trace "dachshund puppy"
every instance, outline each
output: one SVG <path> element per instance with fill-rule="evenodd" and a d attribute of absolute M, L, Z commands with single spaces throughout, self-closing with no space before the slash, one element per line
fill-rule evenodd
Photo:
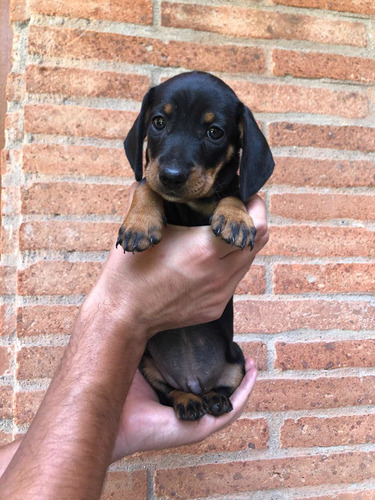
<path fill-rule="evenodd" d="M 120 229 L 117 244 L 128 252 L 143 251 L 161 241 L 163 225 L 167 223 L 191 226 L 210 224 L 214 233 L 228 243 L 242 249 L 249 247 L 252 251 L 256 231 L 244 203 L 261 188 L 273 172 L 274 163 L 270 149 L 251 112 L 224 82 L 210 74 L 201 72 L 192 72 L 179 75 L 149 90 L 143 100 L 141 110 L 124 143 L 125 151 L 136 178 L 140 182 L 136 189 L 130 210 Z M 204 324 L 160 332 L 150 339 L 140 365 L 141 372 L 157 392 L 161 403 L 173 406 L 179 418 L 186 420 L 197 420 L 207 413 L 217 416 L 232 410 L 230 397 L 244 376 L 244 355 L 233 339 L 233 302 L 231 298 L 220 319 Z M 143 143 L 147 136 L 146 159 L 143 175 Z"/>

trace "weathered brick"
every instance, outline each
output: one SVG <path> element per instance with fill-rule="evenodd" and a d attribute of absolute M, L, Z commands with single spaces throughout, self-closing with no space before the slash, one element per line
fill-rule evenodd
<path fill-rule="evenodd" d="M 295 420 L 289 419 L 285 420 L 280 433 L 280 440 L 282 448 L 295 447 L 306 447 L 351 445 L 355 444 L 372 443 L 375 441 L 375 430 L 374 432 L 375 417 L 374 413 L 369 415 L 357 415 L 333 417 L 329 418 L 306 417 Z"/>
<path fill-rule="evenodd" d="M 18 271 L 18 295 L 56 295 L 87 294 L 95 283 L 100 273 L 102 266 L 101 262 L 80 262 L 42 261 L 31 265 L 25 269 Z"/>
<path fill-rule="evenodd" d="M 25 90 L 24 75 L 21 73 L 9 73 L 7 77 L 6 93 L 7 101 L 11 102 L 12 101 L 18 102 L 23 100 L 25 94 Z"/>
<path fill-rule="evenodd" d="M 11 112 L 7 112 L 5 116 L 5 129 L 7 133 L 7 138 L 9 143 L 16 142 L 22 140 L 23 136 L 22 113 L 17 111 L 13 111 Z"/>
<path fill-rule="evenodd" d="M 273 75 L 282 76 L 290 75 L 294 77 L 309 78 L 328 78 L 336 80 L 345 80 L 366 83 L 370 83 L 375 81 L 375 60 L 368 58 L 353 57 L 330 53 L 302 52 L 274 49 L 272 54 L 274 66 L 273 67 Z"/>
<path fill-rule="evenodd" d="M 113 223 L 64 221 L 52 221 L 36 222 L 34 221 L 21 224 L 20 229 L 20 250 L 25 251 L 38 250 L 42 249 L 86 252 L 91 251 L 102 251 L 109 250 L 116 240 L 120 224 Z M 248 286 L 250 290 L 262 290 L 262 277 L 259 271 L 255 270 L 254 274 L 249 280 Z M 247 285 L 247 281 L 245 281 L 244 287 Z M 264 293 L 260 291 L 254 293 Z"/>
<path fill-rule="evenodd" d="M 0 307 L 0 336 L 10 336 L 14 334 L 16 330 L 16 318 L 14 310 L 12 304 L 2 304 Z"/>
<path fill-rule="evenodd" d="M 341 91 L 324 88 L 312 88 L 303 86 L 280 84 L 268 84 L 226 79 L 229 86 L 235 91 L 237 95 L 253 112 L 276 113 L 289 113 L 293 112 L 302 113 L 322 114 L 337 115 L 352 118 L 363 117 L 367 116 L 369 109 L 368 97 L 362 93 Z"/>
<path fill-rule="evenodd" d="M 249 9 L 245 7 L 229 6 L 206 6 L 189 3 L 176 3 L 162 2 L 162 26 L 182 28 L 218 33 L 231 36 L 247 38 L 298 40 L 306 40 L 319 43 L 338 44 L 345 44 L 366 47 L 366 29 L 362 23 L 346 21 L 339 21 L 303 15 Z"/>
<path fill-rule="evenodd" d="M 306 410 L 328 408 L 337 408 L 350 406 L 373 405 L 375 400 L 374 376 L 365 376 L 361 377 L 324 377 L 309 379 L 259 379 L 256 383 L 245 411 L 273 411 Z"/>
<path fill-rule="evenodd" d="M 52 378 L 54 375 L 59 365 L 66 347 L 42 346 L 36 347 L 22 347 L 17 353 L 17 378 L 20 380 L 39 378 Z"/>
<path fill-rule="evenodd" d="M 367 263 L 363 263 L 347 264 L 341 263 L 339 264 L 316 265 L 302 264 L 276 264 L 273 269 L 274 293 L 286 294 L 315 292 L 322 293 L 375 293 L 375 264 Z"/>
<path fill-rule="evenodd" d="M 148 475 L 146 470 L 137 470 L 132 472 L 124 471 L 111 471 L 107 472 L 103 490 L 101 495 L 100 500 L 121 500 L 125 498 L 128 500 L 147 500 L 148 497 L 147 490 Z"/>
<path fill-rule="evenodd" d="M 358 126 L 344 126 L 316 125 L 282 122 L 274 122 L 269 125 L 269 138 L 271 146 L 288 146 L 328 148 L 369 152 L 375 151 L 375 128 L 362 127 Z"/>
<path fill-rule="evenodd" d="M 301 220 L 314 220 L 344 219 L 375 220 L 375 196 L 367 195 L 343 194 L 305 193 L 301 194 L 291 193 L 275 194 L 271 195 L 271 214 L 287 218 Z M 374 235 L 374 244 L 375 242 L 375 233 Z"/>
<path fill-rule="evenodd" d="M 23 146 L 23 170 L 27 172 L 51 175 L 102 176 L 117 177 L 115 176 L 134 177 L 133 172 L 128 163 L 123 148 L 119 149 L 101 148 L 90 146 L 82 146 L 38 144 L 27 144 Z"/>
<path fill-rule="evenodd" d="M 106 97 L 120 99 L 132 99 L 140 101 L 150 86 L 150 82 L 148 77 L 141 75 L 102 71 L 85 70 L 77 68 L 71 68 L 40 66 L 28 66 L 25 73 L 26 85 L 26 90 L 30 93 L 40 93 L 59 94 L 67 96 L 100 97 Z"/>
<path fill-rule="evenodd" d="M 0 376 L 9 375 L 10 375 L 10 372 L 12 357 L 11 351 L 7 347 L 3 346 L 0 346 Z"/>
<path fill-rule="evenodd" d="M 235 333 L 263 333 L 270 334 L 301 329 L 314 329 L 320 331 L 332 329 L 355 330 L 373 330 L 373 319 L 375 315 L 375 308 L 370 301 L 342 301 L 307 299 L 288 299 L 283 296 L 282 300 L 248 300 L 235 302 L 234 311 Z"/>
<path fill-rule="evenodd" d="M 375 15 L 375 6 L 372 2 L 372 0 L 336 0 L 333 2 L 329 0 L 272 0 L 273 4 L 278 4 L 305 8 L 324 9 L 345 12 L 350 12 L 365 15 Z"/>
<path fill-rule="evenodd" d="M 375 187 L 374 163 L 370 161 L 353 161 L 328 159 L 324 160 L 311 158 L 280 156 L 275 157 L 276 166 L 272 176 L 268 182 L 269 185 L 274 184 L 284 184 L 296 186 L 331 187 L 335 188 L 344 187 Z"/>
<path fill-rule="evenodd" d="M 11 295 L 15 293 L 16 289 L 16 268 L 7 266 L 0 266 L 0 295 Z"/>
<path fill-rule="evenodd" d="M 51 214 L 85 214 L 89 215 L 96 214 L 124 215 L 127 209 L 128 201 L 129 186 L 94 184 L 68 183 L 36 183 L 27 188 L 22 188 L 22 212 L 30 214 L 40 213 Z"/>
<path fill-rule="evenodd" d="M 375 356 L 375 339 L 363 339 L 361 340 L 335 340 L 324 342 L 277 342 L 275 345 L 276 356 L 275 367 L 284 370 L 303 370 L 310 369 L 325 370 L 349 367 L 373 367 Z"/>
<path fill-rule="evenodd" d="M 132 64 L 149 64 L 162 67 L 173 67 L 209 71 L 221 71 L 237 73 L 265 73 L 265 57 L 262 49 L 255 47 L 249 47 L 227 44 L 214 45 L 175 41 L 165 42 L 161 40 L 151 38 L 127 36 L 118 34 L 89 31 L 48 28 L 37 26 L 31 26 L 29 34 L 29 53 L 56 57 L 67 56 L 79 59 L 95 59 L 108 60 L 112 62 L 124 62 Z"/>
<path fill-rule="evenodd" d="M 230 495 L 257 490 L 269 490 L 279 488 L 286 488 L 312 486 L 317 486 L 321 484 L 335 484 L 359 482 L 373 477 L 373 467 L 374 453 L 358 452 L 324 455 L 301 456 L 266 460 L 262 459 L 257 460 L 226 463 L 201 465 L 190 467 L 156 471 L 154 476 L 155 480 L 155 493 L 158 498 L 168 499 L 177 498 L 186 499 L 205 497 Z"/>
<path fill-rule="evenodd" d="M 22 22 L 27 20 L 30 18 L 30 14 L 28 8 L 28 1 L 26 0 L 11 0 L 10 3 L 10 22 Z"/>
<path fill-rule="evenodd" d="M 29 104 L 24 107 L 24 125 L 25 131 L 34 134 L 56 134 L 70 136 L 95 137 L 106 139 L 124 139 L 136 118 L 137 113 L 126 111 L 120 111 L 108 109 L 96 109 L 78 106 L 41 105 Z"/>
<path fill-rule="evenodd" d="M 17 313 L 17 335 L 21 337 L 25 336 L 40 335 L 49 335 L 53 334 L 60 335 L 69 335 L 71 332 L 78 314 L 78 306 L 53 305 L 51 306 L 35 305 L 37 306 L 23 306 L 18 308 Z"/>
<path fill-rule="evenodd" d="M 34 391 L 19 391 L 15 393 L 15 423 L 18 425 L 22 425 L 31 423 L 41 403 L 46 392 L 46 390 L 38 390 Z"/>
<path fill-rule="evenodd" d="M 5 385 L 0 385 L 0 418 L 5 419 L 9 419 L 13 417 L 13 387 Z"/>
<path fill-rule="evenodd" d="M 266 286 L 265 279 L 265 267 L 258 265 L 253 265 L 238 285 L 235 292 L 237 294 L 264 294 Z"/>
<path fill-rule="evenodd" d="M 4 221 L 0 232 L 0 252 L 2 255 L 7 254 L 16 254 L 18 249 L 18 243 L 17 232 L 12 224 L 4 224 Z"/>
<path fill-rule="evenodd" d="M 260 341 L 252 341 L 250 342 L 240 342 L 239 344 L 244 354 L 245 358 L 251 357 L 255 362 L 256 369 L 259 371 L 267 370 L 267 346 L 264 342 Z"/>
<path fill-rule="evenodd" d="M 269 228 L 270 238 L 269 242 L 261 252 L 262 255 L 273 255 L 314 257 L 331 256 L 362 256 L 366 257 L 375 256 L 374 232 L 365 228 L 355 227 L 344 227 L 310 226 L 303 225 L 293 226 L 277 226 L 271 225 Z"/>
<path fill-rule="evenodd" d="M 374 490 L 369 490 L 357 489 L 354 491 L 343 493 L 338 493 L 333 496 L 332 495 L 328 495 L 309 497 L 303 497 L 304 500 L 332 500 L 334 497 L 334 500 L 373 500 L 374 496 Z M 302 500 L 302 498 L 296 498 L 296 500 Z"/>
<path fill-rule="evenodd" d="M 1 195 L 1 211 L 2 215 L 9 216 L 14 216 L 19 214 L 20 210 L 20 188 L 17 186 L 8 186 L 2 190 Z"/>
<path fill-rule="evenodd" d="M 58 0 L 30 0 L 30 10 L 36 13 L 51 16 L 84 18 L 85 19 L 106 20 L 120 22 L 133 23 L 147 25 L 152 24 L 152 0 L 137 0 L 130 2 L 122 2 L 119 0 L 112 0 L 104 3 L 99 0 L 91 0 L 84 2 L 77 0 L 66 2 L 62 2 Z"/>

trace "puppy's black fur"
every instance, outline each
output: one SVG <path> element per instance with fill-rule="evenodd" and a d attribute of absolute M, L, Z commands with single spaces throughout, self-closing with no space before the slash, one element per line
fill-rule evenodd
<path fill-rule="evenodd" d="M 274 164 L 270 149 L 250 110 L 240 102 L 233 91 L 221 80 L 207 73 L 193 72 L 177 76 L 150 90 L 144 97 L 140 113 L 124 143 L 126 153 L 139 184 L 136 190 L 131 208 L 120 229 L 117 243 L 126 251 L 143 251 L 161 241 L 164 222 L 189 226 L 210 224 L 215 235 L 240 248 L 253 247 L 255 235 L 254 225 L 243 204 L 263 186 L 272 173 Z M 241 349 L 233 340 L 233 304 L 231 299 L 221 318 L 206 324 L 160 332 L 150 339 L 140 366 L 142 373 L 158 393 L 161 402 L 173 406 L 181 419 L 197 420 L 207 413 L 220 415 L 233 409 L 229 398 L 244 376 L 244 359 Z M 143 175 L 143 144 L 146 136 L 147 140 L 145 171 Z"/>

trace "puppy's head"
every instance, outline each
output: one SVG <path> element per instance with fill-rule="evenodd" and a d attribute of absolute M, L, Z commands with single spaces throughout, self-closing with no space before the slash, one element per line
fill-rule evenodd
<path fill-rule="evenodd" d="M 145 176 L 150 187 L 167 200 L 177 202 L 185 202 L 196 199 L 208 197 L 223 190 L 234 178 L 240 161 L 240 188 L 241 198 L 245 201 L 262 187 L 272 173 L 274 164 L 268 144 L 249 110 L 238 99 L 234 93 L 224 82 L 210 74 L 199 72 L 193 72 L 179 75 L 152 89 L 144 97 L 140 113 L 124 143 L 126 153 L 138 181 L 143 177 L 143 141 L 147 137 Z"/>

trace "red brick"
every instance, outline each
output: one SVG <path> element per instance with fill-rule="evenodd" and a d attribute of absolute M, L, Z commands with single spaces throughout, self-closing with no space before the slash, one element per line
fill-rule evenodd
<path fill-rule="evenodd" d="M 374 429 L 375 419 L 374 413 L 369 415 L 359 415 L 343 416 L 327 418 L 306 417 L 295 420 L 291 419 L 285 420 L 280 433 L 280 440 L 282 448 L 295 447 L 299 447 L 334 446 L 373 443 L 375 440 L 375 433 Z"/>
<path fill-rule="evenodd" d="M 253 341 L 249 342 L 240 342 L 239 344 L 244 354 L 245 358 L 251 357 L 255 361 L 255 365 L 258 371 L 262 371 L 267 370 L 267 346 L 264 342 L 258 341 Z"/>
<path fill-rule="evenodd" d="M 225 79 L 229 86 L 235 91 L 238 96 L 253 112 L 276 113 L 288 113 L 295 112 L 300 113 L 325 114 L 342 116 L 352 118 L 363 117 L 367 116 L 369 109 L 368 97 L 362 93 L 341 91 L 324 88 L 312 88 L 294 85 L 277 84 L 264 84 Z"/>
<path fill-rule="evenodd" d="M 336 80 L 346 80 L 364 83 L 370 83 L 375 81 L 375 60 L 368 58 L 352 57 L 330 53 L 304 52 L 299 52 L 275 49 L 272 54 L 274 66 L 273 67 L 273 75 L 282 76 L 290 75 L 294 77 L 309 78 L 328 78 Z"/>
<path fill-rule="evenodd" d="M 277 194 L 271 195 L 271 213 L 281 217 L 300 220 L 313 220 L 346 219 L 371 220 L 375 220 L 375 196 L 367 195 L 343 194 L 325 194 L 321 193 L 317 194 L 303 193 L 304 194 L 287 193 L 285 194 Z"/>
<path fill-rule="evenodd" d="M 27 20 L 30 19 L 30 15 L 28 9 L 28 1 L 26 0 L 11 0 L 10 3 L 10 22 L 22 22 Z"/>
<path fill-rule="evenodd" d="M 336 0 L 333 2 L 329 0 L 272 0 L 274 4 L 279 4 L 288 6 L 292 6 L 306 8 L 324 9 L 345 12 L 349 12 L 366 15 L 375 15 L 375 6 L 372 2 L 372 0 Z"/>
<path fill-rule="evenodd" d="M 23 306 L 18 308 L 17 313 L 17 335 L 21 337 L 36 335 L 69 335 L 71 332 L 78 314 L 78 306 L 53 305 L 51 306 L 35 305 L 37 306 Z"/>
<path fill-rule="evenodd" d="M 77 251 L 85 252 L 92 251 L 102 251 L 109 250 L 112 245 L 116 240 L 120 224 L 113 223 L 61 221 L 54 221 L 34 222 L 21 223 L 20 230 L 20 251 L 27 251 L 45 249 L 54 250 Z M 255 271 L 253 278 L 249 281 L 251 290 L 256 291 L 253 293 L 264 293 L 256 290 L 261 290 L 262 285 L 261 280 L 261 276 Z"/>
<path fill-rule="evenodd" d="M 366 263 L 346 264 L 341 263 L 339 264 L 315 265 L 303 264 L 276 264 L 273 269 L 274 293 L 307 293 L 311 292 L 324 293 L 368 293 L 370 294 L 375 292 L 375 264 Z"/>
<path fill-rule="evenodd" d="M 350 367 L 373 367 L 375 356 L 375 339 L 363 339 L 361 340 L 333 340 L 329 342 L 277 342 L 275 345 L 276 354 L 275 367 L 284 370 L 301 370 L 312 369 L 325 370 Z"/>
<path fill-rule="evenodd" d="M 348 257 L 361 256 L 366 257 L 375 256 L 374 231 L 359 227 L 344 227 L 310 226 L 303 225 L 293 226 L 269 226 L 270 239 L 266 247 L 262 250 L 261 255 L 273 255 L 313 257 L 334 256 L 350 256 Z"/>
<path fill-rule="evenodd" d="M 30 93 L 40 93 L 59 94 L 67 96 L 100 97 L 106 97 L 120 99 L 132 99 L 140 101 L 150 86 L 150 82 L 148 77 L 141 75 L 120 73 L 104 71 L 94 71 L 75 68 L 70 68 L 39 66 L 28 66 L 26 69 L 26 90 Z"/>
<path fill-rule="evenodd" d="M 13 416 L 13 390 L 11 386 L 4 385 L 0 385 L 0 419 L 11 419 Z"/>
<path fill-rule="evenodd" d="M 137 0 L 130 2 L 123 2 L 119 0 L 112 0 L 104 3 L 99 0 L 91 0 L 84 2 L 77 0 L 66 2 L 62 2 L 58 0 L 30 0 L 30 7 L 31 11 L 36 13 L 50 16 L 82 18 L 86 19 L 105 20 L 130 23 L 134 23 L 146 25 L 152 24 L 152 0 Z"/>
<path fill-rule="evenodd" d="M 365 376 L 361 377 L 325 377 L 310 379 L 259 379 L 256 383 L 250 399 L 245 411 L 274 411 L 305 410 L 329 408 L 337 408 L 350 406 L 373 405 L 375 400 L 375 376 Z"/>
<path fill-rule="evenodd" d="M 38 390 L 36 391 L 22 391 L 16 392 L 15 397 L 15 421 L 17 425 L 22 425 L 31 423 L 41 403 L 46 392 L 46 390 Z"/>
<path fill-rule="evenodd" d="M 139 470 L 135 471 L 111 471 L 107 472 L 103 490 L 100 499 L 103 500 L 121 500 L 125 498 L 128 500 L 147 500 L 148 497 L 147 490 L 148 475 L 146 470 Z"/>
<path fill-rule="evenodd" d="M 210 71 L 221 71 L 237 73 L 265 73 L 265 58 L 263 50 L 255 47 L 249 47 L 226 44 L 214 45 L 175 41 L 165 42 L 161 40 L 151 38 L 127 36 L 118 34 L 56 28 L 48 28 L 37 26 L 31 26 L 29 34 L 29 53 L 57 57 L 70 57 L 78 59 L 93 59 L 108 60 L 112 62 L 125 62 L 131 64 L 149 64 L 162 67 L 172 67 Z"/>
<path fill-rule="evenodd" d="M 375 128 L 371 128 L 355 126 L 310 125 L 306 124 L 282 122 L 277 122 L 269 124 L 269 137 L 271 146 L 288 146 L 328 148 L 341 149 L 371 152 L 375 151 Z"/>
<path fill-rule="evenodd" d="M 10 375 L 10 370 L 12 358 L 12 354 L 8 348 L 4 346 L 0 346 L 0 376 L 9 375 Z"/>
<path fill-rule="evenodd" d="M 23 146 L 23 170 L 26 172 L 53 175 L 68 175 L 85 176 L 134 177 L 133 172 L 128 163 L 123 149 L 100 148 L 92 146 L 81 146 L 38 144 L 27 144 Z"/>
<path fill-rule="evenodd" d="M 311 158 L 281 157 L 275 157 L 276 167 L 273 174 L 268 182 L 269 185 L 274 184 L 284 184 L 296 186 L 331 187 L 335 188 L 344 187 L 375 187 L 375 175 L 373 171 L 375 165 L 370 161 L 359 161 L 337 160 L 332 159 L 323 160 Z"/>
<path fill-rule="evenodd" d="M 102 264 L 98 262 L 77 262 L 44 261 L 36 263 L 25 269 L 18 271 L 18 293 L 21 295 L 56 295 L 87 294 L 95 283 L 101 271 Z"/>
<path fill-rule="evenodd" d="M 70 136 L 93 137 L 105 139 L 124 139 L 136 118 L 137 113 L 126 111 L 121 111 L 106 109 L 95 109 L 78 106 L 41 105 L 29 104 L 24 107 L 24 125 L 25 131 L 34 134 L 56 134 Z"/>
<path fill-rule="evenodd" d="M 0 295 L 10 295 L 15 294 L 16 288 L 16 268 L 7 266 L 0 266 Z"/>
<path fill-rule="evenodd" d="M 374 453 L 358 452 L 327 455 L 301 456 L 266 460 L 262 459 L 257 460 L 226 463 L 201 465 L 190 467 L 165 470 L 156 470 L 155 475 L 155 493 L 157 498 L 170 499 L 177 497 L 183 499 L 210 497 L 216 495 L 222 498 L 226 495 L 234 495 L 245 492 L 297 487 L 316 486 L 323 484 L 330 484 L 353 483 L 372 478 L 374 470 Z"/>
<path fill-rule="evenodd" d="M 39 378 L 52 378 L 58 368 L 66 347 L 41 346 L 39 347 L 22 347 L 17 353 L 17 378 L 20 380 Z"/>
<path fill-rule="evenodd" d="M 298 40 L 306 40 L 320 43 L 352 45 L 366 47 L 366 28 L 362 23 L 345 21 L 339 21 L 302 15 L 256 10 L 243 7 L 229 6 L 210 6 L 196 5 L 189 3 L 180 3 L 172 4 L 168 2 L 162 2 L 162 25 L 169 27 L 183 28 L 218 33 L 231 36 L 247 38 Z"/>
<path fill-rule="evenodd" d="M 23 100 L 25 93 L 24 77 L 22 73 L 9 73 L 7 77 L 6 94 L 7 101 L 11 102 L 12 101 L 18 102 Z"/>
<path fill-rule="evenodd" d="M 29 188 L 24 187 L 22 190 L 22 209 L 23 213 L 34 214 L 38 213 L 51 214 L 85 214 L 89 215 L 96 214 L 124 215 L 128 205 L 128 198 L 129 186 L 94 184 L 68 183 L 39 183 L 31 185 Z"/>
<path fill-rule="evenodd" d="M 264 294 L 266 286 L 265 279 L 265 267 L 258 265 L 253 265 L 238 285 L 235 292 L 237 294 Z"/>
<path fill-rule="evenodd" d="M 290 299 L 283 297 L 282 300 L 248 300 L 235 302 L 234 315 L 236 333 L 261 333 L 270 334 L 301 329 L 314 329 L 320 331 L 333 329 L 354 330 L 372 330 L 375 313 L 375 308 L 370 301 L 342 301 L 307 299 Z"/>
<path fill-rule="evenodd" d="M 7 132 L 7 136 L 8 142 L 15 142 L 19 141 L 23 139 L 22 115 L 22 113 L 17 111 L 7 112 L 5 116 L 5 123 L 4 127 Z"/>
<path fill-rule="evenodd" d="M 16 330 L 16 318 L 12 304 L 2 304 L 0 307 L 0 336 L 10 336 L 14 334 Z"/>

